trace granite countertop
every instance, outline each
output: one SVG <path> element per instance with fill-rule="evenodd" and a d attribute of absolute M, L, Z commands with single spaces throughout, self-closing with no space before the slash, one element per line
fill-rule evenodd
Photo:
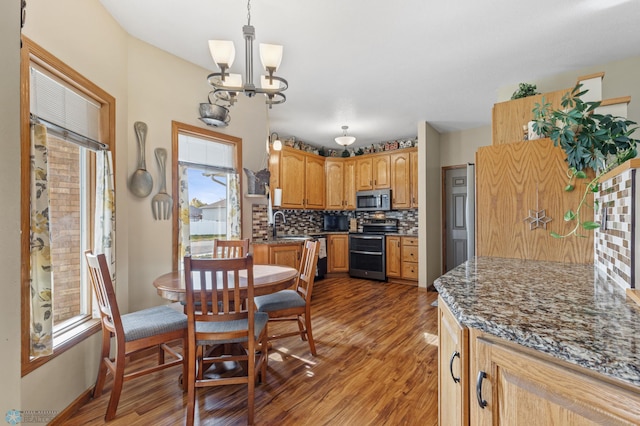
<path fill-rule="evenodd" d="M 478 329 L 487 333 L 589 369 L 636 386 L 640 386 L 640 306 L 625 295 L 625 291 L 617 284 L 603 276 L 593 265 L 585 265 L 512 259 L 479 257 L 468 261 L 437 279 L 434 284 L 440 295 L 463 326 Z"/>

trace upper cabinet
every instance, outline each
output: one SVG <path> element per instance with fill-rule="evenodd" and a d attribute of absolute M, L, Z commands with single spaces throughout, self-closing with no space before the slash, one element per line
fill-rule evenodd
<path fill-rule="evenodd" d="M 363 156 L 356 159 L 356 190 L 387 189 L 391 187 L 390 158 L 390 154 L 376 154 L 368 156 Z"/>
<path fill-rule="evenodd" d="M 282 152 L 271 156 L 278 156 L 277 160 L 270 161 L 271 165 L 279 163 L 278 171 L 271 170 L 271 184 L 273 188 L 278 187 L 282 188 L 282 203 L 280 207 L 285 208 L 325 209 L 325 199 L 324 158 L 291 148 L 283 147 Z"/>
<path fill-rule="evenodd" d="M 331 158 L 327 158 L 325 165 L 326 187 L 326 199 L 325 208 L 329 210 L 355 210 L 355 189 L 356 163 L 354 159 Z"/>
<path fill-rule="evenodd" d="M 344 158 L 340 157 L 323 157 L 288 147 L 283 147 L 281 152 L 272 152 L 269 158 L 270 182 L 271 196 L 275 188 L 282 188 L 282 201 L 279 207 L 291 209 L 346 210 L 355 210 L 356 206 L 355 196 L 357 191 L 377 189 L 392 189 L 392 209 L 409 209 L 418 207 L 417 187 L 418 177 L 417 148 L 409 148 L 388 152 Z"/>

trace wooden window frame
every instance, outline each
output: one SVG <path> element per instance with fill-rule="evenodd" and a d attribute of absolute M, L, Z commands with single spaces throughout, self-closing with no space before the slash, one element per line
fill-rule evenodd
<path fill-rule="evenodd" d="M 30 258 L 29 242 L 30 236 L 30 190 L 24 188 L 30 188 L 30 64 L 35 63 L 100 104 L 100 126 L 101 142 L 105 143 L 115 159 L 115 99 L 103 90 L 27 37 L 22 36 L 21 60 L 20 70 L 21 80 L 20 86 L 21 154 L 21 317 L 21 373 L 23 377 L 66 351 L 91 335 L 102 330 L 98 319 L 86 321 L 74 327 L 74 332 L 66 332 L 70 336 L 54 347 L 52 355 L 32 359 L 30 355 Z M 93 222 L 88 225 L 93 230 Z"/>
<path fill-rule="evenodd" d="M 238 173 L 240 184 L 240 207 L 241 213 L 243 208 L 243 200 L 242 193 L 243 189 L 242 168 L 242 139 L 238 137 L 232 136 L 176 121 L 172 121 L 172 146 L 171 167 L 173 199 L 172 216 L 172 267 L 174 271 L 178 270 L 179 261 L 178 256 L 179 224 L 178 225 L 179 211 L 179 195 L 178 164 L 179 136 L 180 134 L 193 136 L 198 138 L 215 142 L 233 145 L 235 150 L 235 162 Z"/>

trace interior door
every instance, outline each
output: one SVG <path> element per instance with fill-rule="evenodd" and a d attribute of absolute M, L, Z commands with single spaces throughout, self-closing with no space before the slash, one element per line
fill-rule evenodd
<path fill-rule="evenodd" d="M 466 209 L 467 203 L 467 170 L 465 166 L 458 168 L 453 168 L 445 170 L 445 183 L 444 187 L 445 195 L 445 247 L 446 251 L 445 266 L 445 272 L 450 270 L 468 259 L 468 244 L 469 244 L 467 232 L 468 224 L 468 214 Z"/>

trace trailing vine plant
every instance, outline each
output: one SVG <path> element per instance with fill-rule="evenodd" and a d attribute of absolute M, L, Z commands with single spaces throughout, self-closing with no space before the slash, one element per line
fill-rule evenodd
<path fill-rule="evenodd" d="M 588 182 L 576 210 L 570 209 L 563 215 L 566 222 L 574 222 L 575 226 L 567 233 L 563 235 L 554 232 L 550 234 L 556 238 L 564 238 L 572 235 L 584 237 L 583 230 L 589 231 L 598 228 L 599 224 L 595 222 L 582 220 L 582 213 L 585 206 L 598 210 L 599 205 L 597 201 L 590 203 L 588 195 L 599 192 L 600 178 L 609 171 L 628 160 L 637 156 L 637 140 L 630 137 L 638 128 L 636 122 L 609 114 L 598 114 L 594 111 L 600 106 L 601 102 L 586 102 L 579 98 L 589 90 L 581 90 L 582 84 L 578 83 L 572 90 L 564 95 L 561 101 L 561 109 L 554 110 L 543 97 L 540 103 L 536 103 L 533 112 L 534 118 L 533 129 L 539 136 L 551 138 L 555 146 L 560 146 L 567 156 L 568 169 L 567 173 L 568 183 L 564 190 L 568 192 L 575 190 L 578 180 L 587 179 L 586 169 L 592 169 L 596 176 Z"/>

